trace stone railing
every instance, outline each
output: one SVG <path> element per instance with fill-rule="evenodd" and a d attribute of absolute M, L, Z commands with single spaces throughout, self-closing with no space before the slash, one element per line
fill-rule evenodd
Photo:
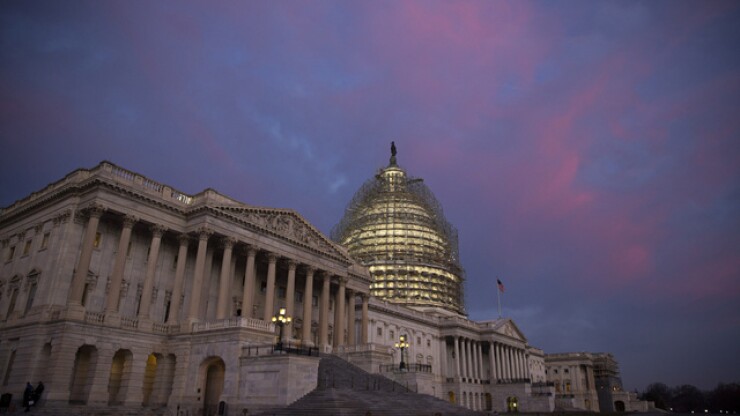
<path fill-rule="evenodd" d="M 121 327 L 124 328 L 130 328 L 134 329 L 138 328 L 139 323 L 138 319 L 134 318 L 126 317 L 121 317 Z"/>
<path fill-rule="evenodd" d="M 85 314 L 84 318 L 85 322 L 89 323 L 98 324 L 103 324 L 105 319 L 105 314 L 102 312 L 96 312 L 86 311 Z"/>
<path fill-rule="evenodd" d="M 365 344 L 360 344 L 352 346 L 340 346 L 335 348 L 334 352 L 338 354 L 347 353 L 370 352 L 376 352 L 392 354 L 393 348 L 381 344 L 371 343 Z"/>
<path fill-rule="evenodd" d="M 273 332 L 275 327 L 274 324 L 257 319 L 251 318 L 234 317 L 220 320 L 193 323 L 192 329 L 192 333 L 214 330 L 233 328 L 247 328 Z"/>
<path fill-rule="evenodd" d="M 152 323 L 152 331 L 155 333 L 168 335 L 166 334 L 176 334 L 180 332 L 180 324 L 171 325 L 159 323 Z"/>
<path fill-rule="evenodd" d="M 117 182 L 156 196 L 179 205 L 193 205 L 198 198 L 183 193 L 136 173 L 104 161 L 92 169 L 78 169 L 63 178 L 24 198 L 15 202 L 8 207 L 0 209 L 0 214 L 9 214 L 25 205 L 66 187 L 79 184 L 94 177 L 105 178 L 112 181 Z"/>
<path fill-rule="evenodd" d="M 401 372 L 424 373 L 432 373 L 432 366 L 428 364 L 410 363 L 404 363 L 404 366 L 402 367 L 398 364 L 383 364 L 379 365 L 379 372 L 383 373 L 394 372 L 392 373 Z"/>
<path fill-rule="evenodd" d="M 166 200 L 186 205 L 192 205 L 195 201 L 195 197 L 187 195 L 158 182 L 152 180 L 143 176 L 107 162 L 103 162 L 98 166 L 89 172 L 115 180 L 117 182 L 126 184 L 145 191 L 145 192 L 155 194 Z"/>

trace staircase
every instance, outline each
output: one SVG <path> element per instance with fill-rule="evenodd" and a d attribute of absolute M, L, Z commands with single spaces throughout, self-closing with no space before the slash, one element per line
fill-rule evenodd
<path fill-rule="evenodd" d="M 430 396 L 409 391 L 403 386 L 383 376 L 369 373 L 335 356 L 323 356 L 319 364 L 319 383 L 316 389 L 287 407 L 272 409 L 257 414 L 261 416 L 396 416 L 422 416 L 477 415 L 481 414 Z"/>

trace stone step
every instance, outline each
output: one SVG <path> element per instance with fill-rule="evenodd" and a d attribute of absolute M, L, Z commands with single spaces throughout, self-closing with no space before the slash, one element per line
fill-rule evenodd
<path fill-rule="evenodd" d="M 480 414 L 428 395 L 414 393 L 397 383 L 381 375 L 368 373 L 336 356 L 323 356 L 319 364 L 319 383 L 316 389 L 287 407 L 267 410 L 257 414 L 264 416 L 365 416 L 369 415 L 398 416 L 474 415 Z"/>

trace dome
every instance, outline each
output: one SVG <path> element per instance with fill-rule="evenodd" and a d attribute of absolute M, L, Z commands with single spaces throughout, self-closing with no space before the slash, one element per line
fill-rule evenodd
<path fill-rule="evenodd" d="M 348 248 L 349 254 L 368 268 L 373 279 L 370 289 L 372 295 L 385 300 L 410 306 L 429 307 L 440 307 L 453 312 L 464 314 L 463 293 L 464 272 L 459 262 L 457 232 L 445 219 L 441 207 L 422 179 L 409 177 L 396 163 L 394 145 L 389 166 L 379 171 L 377 175 L 364 183 L 349 203 L 343 219 L 333 228 L 331 235 L 332 239 Z"/>

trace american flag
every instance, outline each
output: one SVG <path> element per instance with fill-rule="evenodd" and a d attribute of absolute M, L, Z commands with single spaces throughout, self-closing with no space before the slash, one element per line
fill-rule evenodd
<path fill-rule="evenodd" d="M 497 278 L 497 285 L 500 292 L 503 293 L 505 292 L 505 289 L 503 284 L 500 279 Z"/>

